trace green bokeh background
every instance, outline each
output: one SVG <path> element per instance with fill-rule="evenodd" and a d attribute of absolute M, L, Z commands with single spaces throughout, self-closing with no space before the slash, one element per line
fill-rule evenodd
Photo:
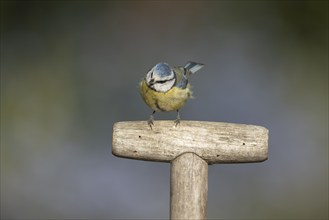
<path fill-rule="evenodd" d="M 191 78 L 195 97 L 181 111 L 181 119 L 230 122 L 260 125 L 268 128 L 270 132 L 269 149 L 269 160 L 263 163 L 214 165 L 209 167 L 209 186 L 208 219 L 328 219 L 328 1 L 1 1 L 1 219 L 158 219 L 169 218 L 169 164 L 129 160 L 115 157 L 111 155 L 112 127 L 114 122 L 128 120 L 146 120 L 151 112 L 139 97 L 137 86 L 148 70 L 158 62 L 165 61 L 172 65 L 182 65 L 189 60 L 205 63 L 205 67 Z M 158 113 L 156 119 L 175 119 L 175 113 Z"/>

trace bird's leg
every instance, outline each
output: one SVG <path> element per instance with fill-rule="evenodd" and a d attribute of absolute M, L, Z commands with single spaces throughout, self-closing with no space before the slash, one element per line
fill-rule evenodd
<path fill-rule="evenodd" d="M 175 121 L 174 122 L 176 127 L 179 123 L 180 125 L 180 117 L 179 110 L 177 110 L 177 116 Z"/>
<path fill-rule="evenodd" d="M 155 124 L 153 124 L 154 119 L 153 115 L 154 115 L 156 111 L 153 111 L 149 118 L 147 122 L 151 129 L 153 128 L 151 127 Z"/>

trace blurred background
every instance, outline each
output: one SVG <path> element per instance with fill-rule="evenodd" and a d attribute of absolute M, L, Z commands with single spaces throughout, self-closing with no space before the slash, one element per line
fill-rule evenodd
<path fill-rule="evenodd" d="M 263 163 L 214 165 L 209 167 L 209 186 L 208 219 L 328 219 L 328 1 L 1 1 L 1 219 L 169 219 L 170 164 L 140 161 L 117 158 L 111 155 L 112 127 L 115 122 L 130 120 L 147 120 L 151 112 L 139 96 L 138 83 L 152 66 L 161 61 L 174 65 L 183 65 L 190 60 L 204 63 L 205 67 L 191 78 L 195 99 L 189 101 L 181 111 L 181 119 L 225 122 L 260 125 L 269 129 L 269 159 Z M 160 113 L 155 115 L 156 120 L 175 119 L 176 113 Z"/>

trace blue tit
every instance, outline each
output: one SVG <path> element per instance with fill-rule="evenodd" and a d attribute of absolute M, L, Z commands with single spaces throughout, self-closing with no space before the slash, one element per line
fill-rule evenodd
<path fill-rule="evenodd" d="M 173 111 L 177 111 L 177 117 L 175 121 L 176 125 L 180 123 L 179 109 L 181 109 L 189 98 L 192 98 L 192 92 L 191 87 L 188 81 L 191 74 L 193 74 L 202 68 L 204 65 L 200 63 L 192 62 L 188 62 L 183 66 L 178 66 L 173 68 L 166 63 L 158 63 L 147 73 L 145 78 L 141 81 L 139 87 L 141 96 L 146 104 L 150 107 L 153 111 L 148 121 L 148 125 L 152 128 L 154 118 L 153 117 L 154 113 L 159 111 L 164 112 Z"/>

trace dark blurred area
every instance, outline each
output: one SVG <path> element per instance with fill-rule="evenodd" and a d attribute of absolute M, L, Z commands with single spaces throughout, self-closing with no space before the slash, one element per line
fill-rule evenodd
<path fill-rule="evenodd" d="M 152 66 L 161 61 L 174 65 L 183 65 L 190 60 L 204 63 L 205 67 L 191 78 L 195 99 L 189 101 L 181 111 L 181 119 L 214 121 L 261 125 L 269 129 L 269 160 L 262 163 L 213 165 L 209 167 L 209 186 L 208 219 L 328 219 L 328 1 L 1 1 L 1 219 L 169 219 L 169 164 L 130 160 L 114 157 L 111 153 L 112 127 L 115 122 L 130 120 L 146 120 L 151 112 L 139 96 L 138 83 Z M 155 119 L 175 119 L 176 113 L 158 113 Z"/>

